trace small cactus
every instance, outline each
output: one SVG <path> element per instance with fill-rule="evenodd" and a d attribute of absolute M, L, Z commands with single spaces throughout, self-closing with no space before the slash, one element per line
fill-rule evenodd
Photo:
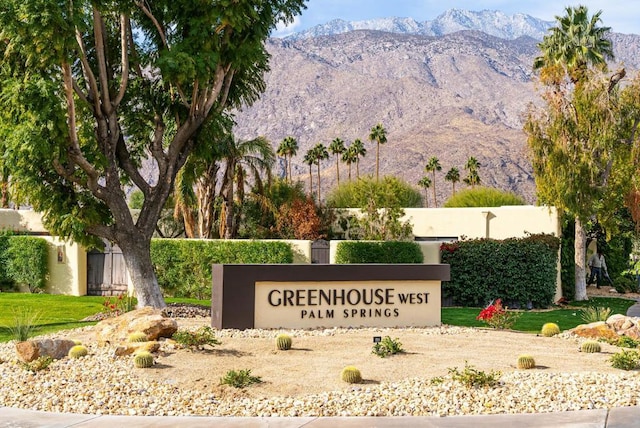
<path fill-rule="evenodd" d="M 152 366 L 154 362 L 153 355 L 149 352 L 145 351 L 141 351 L 134 355 L 134 365 L 138 368 L 147 368 Z"/>
<path fill-rule="evenodd" d="M 128 336 L 128 342 L 136 343 L 141 342 L 146 342 L 148 341 L 148 337 L 144 332 L 138 331 L 137 331 L 130 333 Z"/>
<path fill-rule="evenodd" d="M 88 354 L 88 350 L 85 346 L 81 345 L 76 345 L 69 349 L 68 356 L 71 358 L 80 358 L 85 356 Z"/>
<path fill-rule="evenodd" d="M 541 330 L 541 334 L 546 337 L 551 337 L 560 333 L 560 329 L 558 325 L 554 323 L 548 323 L 544 324 Z"/>
<path fill-rule="evenodd" d="M 292 343 L 292 337 L 287 334 L 279 334 L 276 338 L 276 346 L 278 350 L 287 350 L 291 349 Z"/>
<path fill-rule="evenodd" d="M 74 343 L 76 345 L 82 345 L 82 342 L 80 340 L 76 339 L 71 339 Z"/>
<path fill-rule="evenodd" d="M 517 367 L 520 369 L 530 369 L 535 367 L 535 362 L 534 358 L 530 355 L 522 355 L 518 357 L 517 363 Z"/>
<path fill-rule="evenodd" d="M 356 367 L 352 366 L 347 366 L 342 370 L 341 374 L 341 378 L 344 382 L 351 383 L 358 383 L 362 382 L 362 377 L 360 371 Z"/>
<path fill-rule="evenodd" d="M 597 341 L 593 341 L 592 340 L 588 341 L 585 341 L 581 346 L 581 351 L 587 353 L 597 353 L 601 352 L 601 345 Z"/>

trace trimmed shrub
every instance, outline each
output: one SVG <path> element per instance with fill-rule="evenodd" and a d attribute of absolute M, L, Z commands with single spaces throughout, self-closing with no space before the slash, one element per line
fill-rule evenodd
<path fill-rule="evenodd" d="M 418 264 L 423 263 L 424 257 L 419 245 L 415 242 L 395 241 L 343 241 L 337 244 L 335 263 L 340 264 L 373 263 L 405 263 Z"/>
<path fill-rule="evenodd" d="M 211 264 L 285 264 L 293 262 L 293 251 L 290 244 L 278 241 L 267 242 L 257 241 L 229 241 L 153 239 L 151 243 L 151 255 L 158 281 L 166 297 L 183 297 L 199 299 L 210 299 L 212 281 L 211 272 Z"/>
<path fill-rule="evenodd" d="M 450 264 L 451 280 L 442 283 L 442 297 L 452 299 L 455 306 L 482 307 L 500 297 L 506 306 L 514 309 L 535 307 L 544 308 L 552 304 L 556 288 L 557 265 L 559 244 L 559 238 L 545 234 L 537 234 L 521 238 L 513 238 L 502 240 L 480 239 L 443 243 L 440 249 L 442 263 Z"/>
<path fill-rule="evenodd" d="M 6 275 L 14 284 L 27 286 L 30 292 L 35 292 L 42 291 L 45 285 L 48 274 L 48 245 L 46 240 L 37 237 L 25 236 L 11 236 L 6 249 Z"/>

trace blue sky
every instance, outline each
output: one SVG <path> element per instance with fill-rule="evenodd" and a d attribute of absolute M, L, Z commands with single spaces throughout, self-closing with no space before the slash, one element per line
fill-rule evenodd
<path fill-rule="evenodd" d="M 480 0 L 472 1 L 450 0 L 308 0 L 307 7 L 286 32 L 297 31 L 338 18 L 351 21 L 388 17 L 411 17 L 419 21 L 432 20 L 448 9 L 455 8 L 475 11 L 488 10 L 499 10 L 507 14 L 524 13 L 544 20 L 553 21 L 555 16 L 563 14 L 565 6 L 586 5 L 592 14 L 602 9 L 602 25 L 611 27 L 614 32 L 640 34 L 640 0 L 577 0 L 573 2 L 559 2 L 555 0 Z"/>

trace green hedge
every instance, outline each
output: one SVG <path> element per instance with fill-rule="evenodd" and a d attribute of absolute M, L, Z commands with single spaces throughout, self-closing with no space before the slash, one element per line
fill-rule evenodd
<path fill-rule="evenodd" d="M 18 286 L 27 286 L 31 292 L 37 292 L 44 289 L 48 275 L 48 245 L 46 240 L 37 237 L 25 236 L 0 236 L 0 259 L 2 267 L 0 269 L 0 278 L 3 288 L 7 288 L 12 289 Z"/>
<path fill-rule="evenodd" d="M 442 291 L 444 300 L 452 299 L 454 306 L 484 307 L 492 300 L 500 298 L 510 307 L 519 308 L 544 308 L 552 304 L 556 289 L 556 285 L 559 239 L 550 235 L 542 234 L 519 238 L 513 238 L 504 240 L 480 239 L 441 244 L 441 263 L 450 264 L 451 280 L 443 282 Z"/>
<path fill-rule="evenodd" d="M 277 241 L 270 242 L 254 241 L 221 241 L 177 239 L 153 239 L 151 245 L 151 256 L 159 284 L 165 296 L 170 297 L 185 297 L 199 299 L 209 299 L 211 295 L 211 264 L 285 264 L 293 262 L 293 251 L 290 244 Z"/>
<path fill-rule="evenodd" d="M 339 264 L 376 263 L 409 263 L 418 264 L 423 263 L 424 257 L 419 245 L 415 242 L 397 241 L 344 241 L 337 244 L 335 262 Z"/>

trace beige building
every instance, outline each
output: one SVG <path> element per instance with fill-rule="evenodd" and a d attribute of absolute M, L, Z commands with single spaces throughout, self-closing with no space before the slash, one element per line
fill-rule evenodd
<path fill-rule="evenodd" d="M 425 255 L 425 263 L 439 263 L 439 245 L 441 241 L 481 238 L 501 239 L 524 236 L 528 233 L 545 233 L 560 236 L 561 228 L 556 209 L 552 207 L 518 206 L 487 208 L 406 208 L 403 221 L 410 221 L 413 226 L 413 233 L 420 244 Z M 49 242 L 49 277 L 45 288 L 46 292 L 54 294 L 65 294 L 78 296 L 87 294 L 87 253 L 83 247 L 75 243 L 63 241 L 55 237 L 49 236 L 43 225 L 39 214 L 30 210 L 20 210 L 0 209 L 0 229 L 40 235 Z M 294 263 L 311 263 L 311 241 L 289 240 L 294 250 Z M 330 246 L 330 259 L 332 263 L 335 259 L 335 249 L 338 241 L 331 241 Z M 558 268 L 557 291 L 557 298 L 561 298 L 560 273 Z"/>

